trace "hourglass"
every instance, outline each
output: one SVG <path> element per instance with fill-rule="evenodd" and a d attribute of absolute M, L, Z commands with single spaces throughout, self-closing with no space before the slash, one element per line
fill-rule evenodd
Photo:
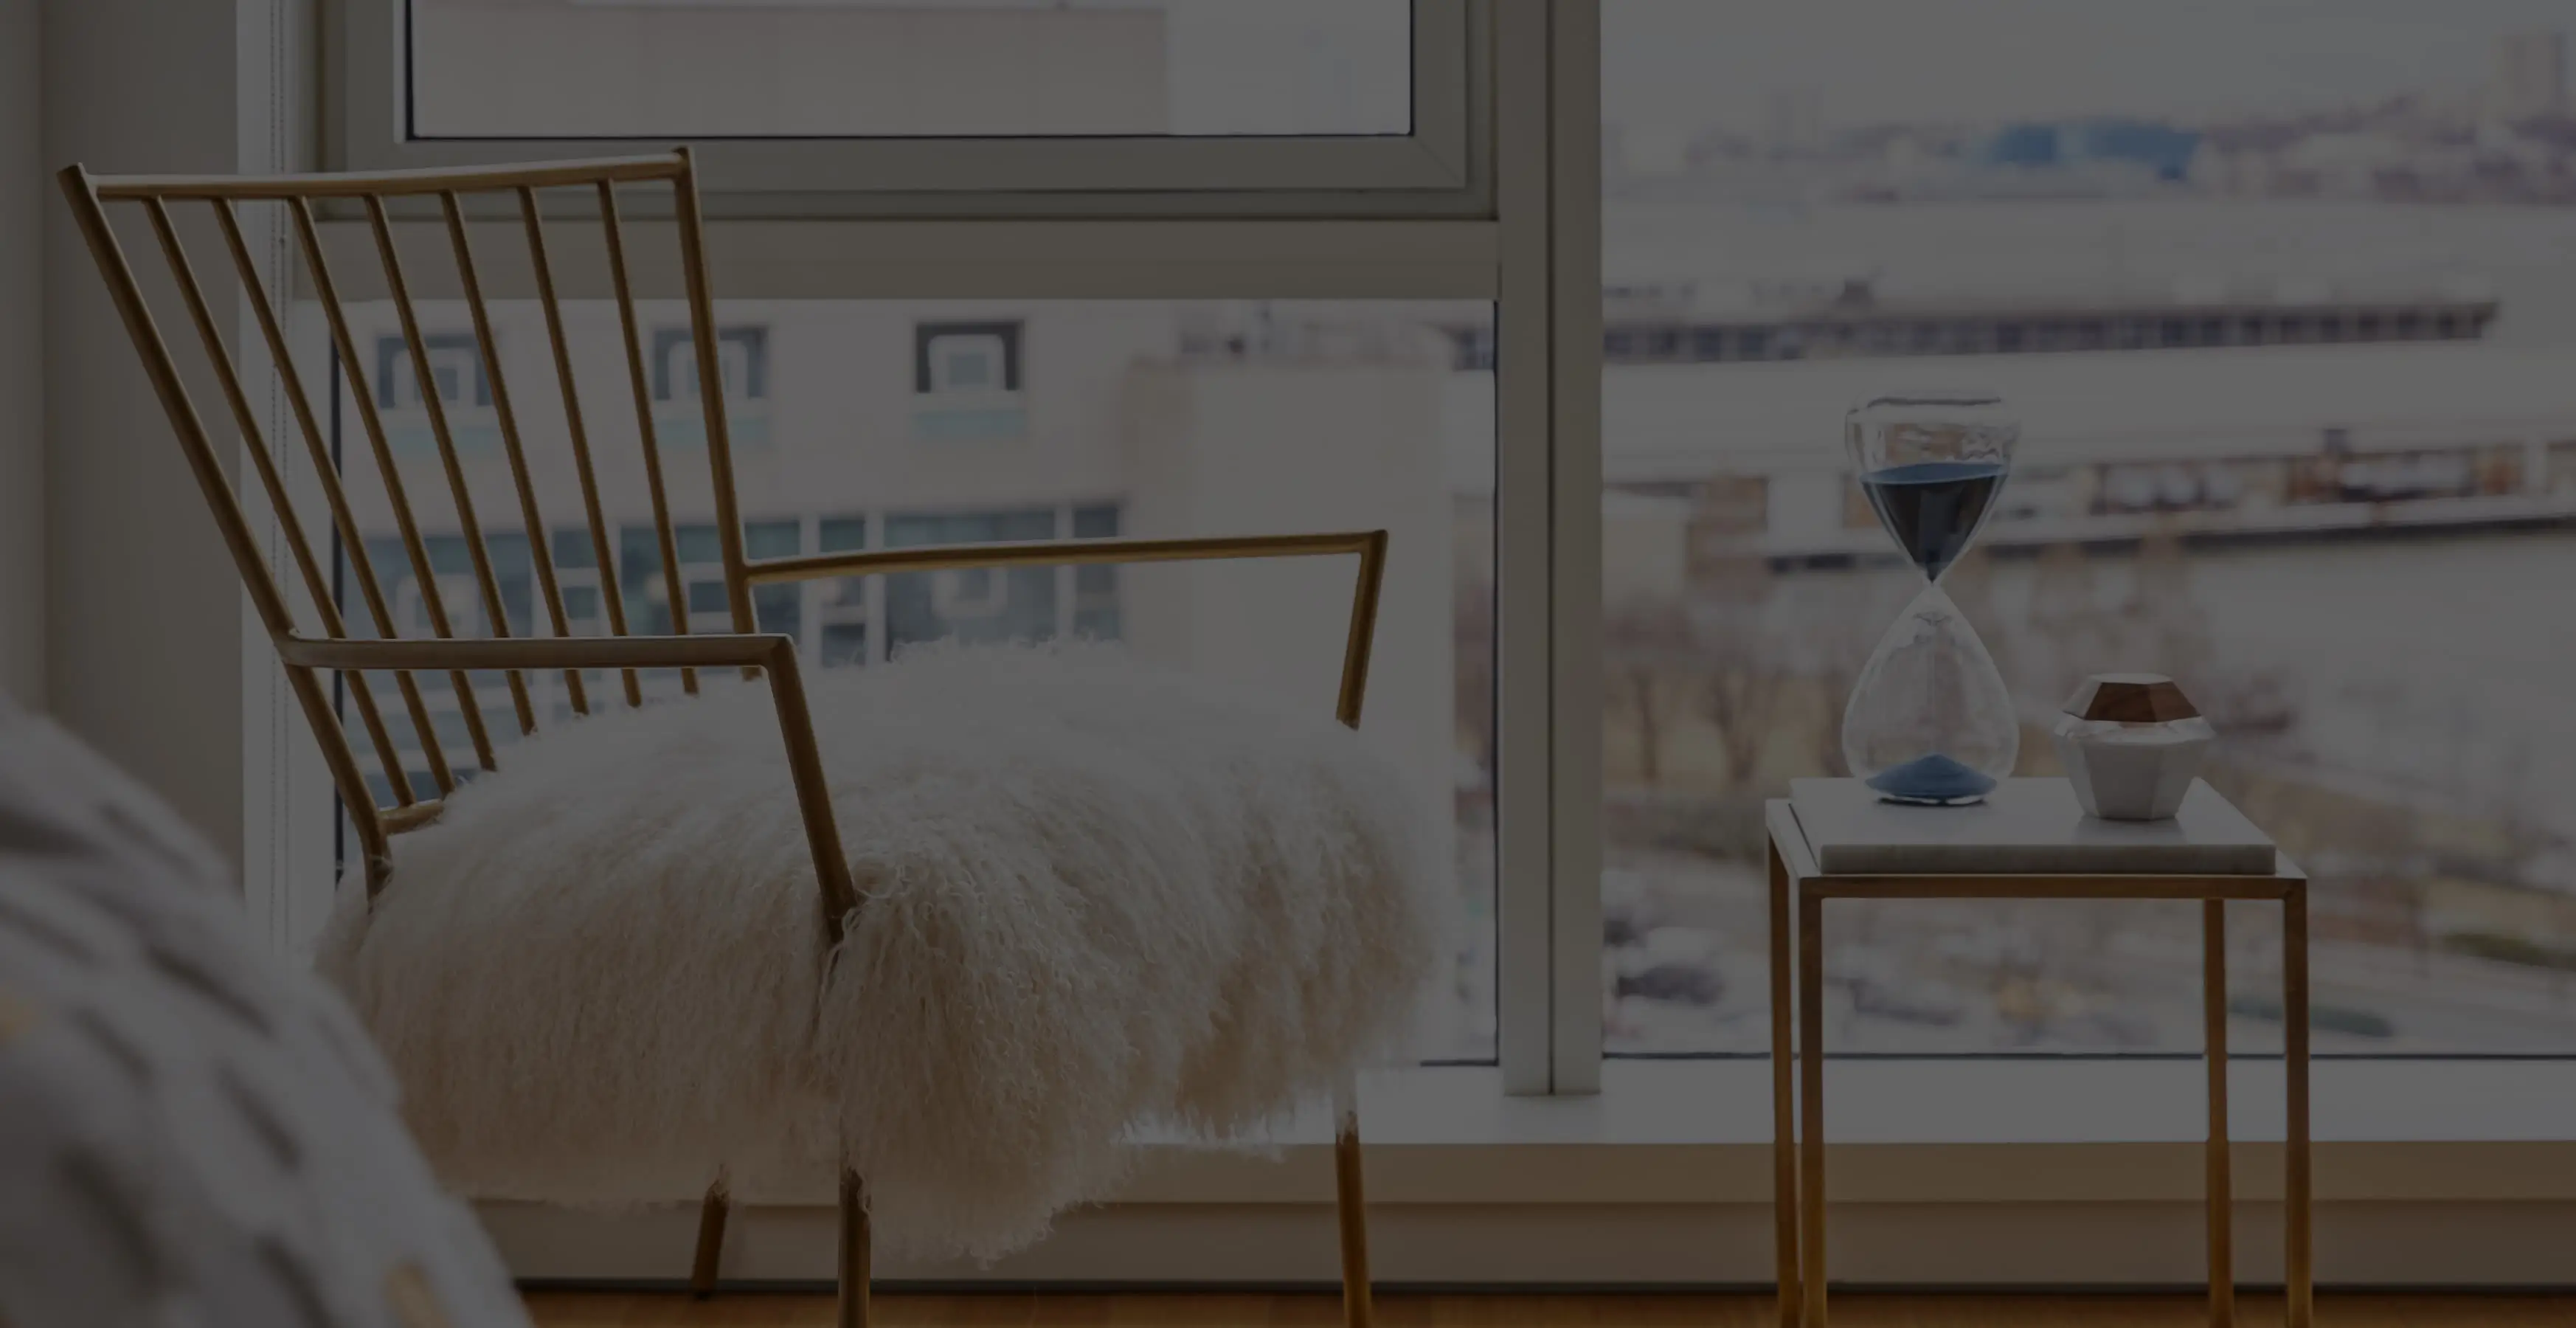
<path fill-rule="evenodd" d="M 1855 407 L 1846 418 L 1846 444 L 1864 492 L 1883 526 L 1927 582 L 1871 654 L 1846 705 L 1840 740 L 1849 771 L 1888 802 L 1963 806 L 1981 801 L 2011 772 L 2019 752 L 2019 726 L 2009 693 L 1991 655 L 1942 588 L 1942 578 L 1970 546 L 2005 484 L 2019 430 L 2000 398 L 1986 393 L 1920 392 L 1878 397 Z"/>

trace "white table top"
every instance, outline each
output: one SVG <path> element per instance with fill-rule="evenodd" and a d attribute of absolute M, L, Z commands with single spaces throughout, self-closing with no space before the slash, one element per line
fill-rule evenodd
<path fill-rule="evenodd" d="M 2005 780 L 1982 804 L 1968 807 L 1926 807 L 1886 803 L 1857 779 L 1793 779 L 1790 806 L 1820 873 L 1831 875 L 1956 874 L 2074 874 L 2273 875 L 2277 852 L 2271 839 L 2204 781 L 2195 781 L 2174 820 L 2158 822 L 2108 821 L 2085 815 L 2063 778 Z"/>

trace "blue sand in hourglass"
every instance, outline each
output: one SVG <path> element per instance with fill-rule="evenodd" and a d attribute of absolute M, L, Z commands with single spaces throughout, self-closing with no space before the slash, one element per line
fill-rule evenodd
<path fill-rule="evenodd" d="M 1932 753 L 1883 771 L 1865 781 L 1867 786 L 1885 797 L 1907 802 L 1947 804 L 1980 800 L 1997 786 L 1996 780 L 1946 755 Z"/>
<path fill-rule="evenodd" d="M 1993 463 L 1944 461 L 1908 464 L 1870 472 L 1862 477 L 1864 491 L 1905 554 L 1936 582 L 1966 548 L 2005 479 L 2005 467 Z M 1883 771 L 1865 781 L 1870 788 L 1888 797 L 1911 802 L 1943 804 L 1980 800 L 1995 788 L 1997 780 L 1949 756 L 1934 752 Z"/>
<path fill-rule="evenodd" d="M 1866 473 L 1861 481 L 1868 498 L 1902 549 L 1930 578 L 1937 580 L 1965 549 L 2005 480 L 2005 467 L 1996 463 L 1937 461 L 1894 466 Z"/>

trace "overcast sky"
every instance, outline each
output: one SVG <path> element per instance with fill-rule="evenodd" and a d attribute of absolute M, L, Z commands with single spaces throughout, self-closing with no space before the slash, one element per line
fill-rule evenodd
<path fill-rule="evenodd" d="M 2525 30 L 2576 30 L 2576 3 L 2569 0 L 1605 0 L 1604 111 L 1609 123 L 1676 129 L 1712 124 L 1758 133 L 1775 93 L 1812 88 L 1827 124 L 2119 112 L 2188 117 L 2213 110 L 2268 111 L 2332 108 L 2409 91 L 2466 92 L 2487 81 L 2498 35 Z"/>

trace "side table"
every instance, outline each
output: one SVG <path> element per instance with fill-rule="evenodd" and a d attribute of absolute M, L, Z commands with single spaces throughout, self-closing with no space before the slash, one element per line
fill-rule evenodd
<path fill-rule="evenodd" d="M 1829 899 L 1983 900 L 2197 900 L 2202 902 L 2202 1002 L 2206 1044 L 2208 1125 L 2205 1152 L 2210 1322 L 2221 1328 L 2234 1324 L 2231 1186 L 2228 1122 L 2225 902 L 2274 900 L 2283 906 L 2283 998 L 2286 1084 L 2285 1290 L 2288 1328 L 2311 1328 L 2313 1321 L 2312 1173 L 2309 1121 L 2307 878 L 2286 856 L 2266 847 L 2272 870 L 2262 874 L 2169 869 L 2099 871 L 2019 870 L 1870 871 L 1829 874 L 1819 869 L 1820 847 L 1882 863 L 1907 851 L 1874 844 L 1816 843 L 1789 798 L 1766 803 L 1777 1270 L 1781 1328 L 1825 1328 L 1827 1286 L 1823 1048 L 1824 904 Z M 2101 823 L 2078 828 L 2070 817 L 2064 830 L 2046 829 L 2038 837 L 2062 836 L 2063 844 L 2034 843 L 2027 824 L 1994 860 L 2021 850 L 2029 862 L 2082 861 Z M 1946 865 L 1974 862 L 1986 846 L 1951 832 L 1917 857 Z M 2059 797 L 2074 805 L 2061 780 L 2012 780 L 2004 788 L 2048 807 Z M 1798 781 L 1801 799 L 1810 783 L 1848 803 L 1854 781 Z M 2203 785 L 2193 795 L 2248 831 L 2241 817 Z M 1962 820 L 1942 824 L 1944 830 L 1985 823 Z M 1916 815 L 1959 815 L 1940 808 Z M 1792 993 L 1793 917 L 1796 987 Z"/>

